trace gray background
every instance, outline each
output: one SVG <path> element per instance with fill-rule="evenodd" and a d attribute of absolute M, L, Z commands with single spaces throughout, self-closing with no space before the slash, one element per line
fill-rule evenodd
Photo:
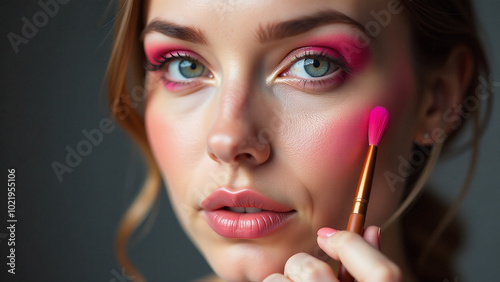
<path fill-rule="evenodd" d="M 144 173 L 139 153 L 120 128 L 104 136 L 103 140 L 71 173 L 63 174 L 63 181 L 59 182 L 51 167 L 53 161 L 64 163 L 67 145 L 73 148 L 85 138 L 81 131 L 98 128 L 100 121 L 110 115 L 106 107 L 103 77 L 110 48 L 110 21 L 113 15 L 105 13 L 107 1 L 72 1 L 59 7 L 59 11 L 25 44 L 20 45 L 17 55 L 7 39 L 8 32 L 21 33 L 22 17 L 32 18 L 41 8 L 36 1 L 11 1 L 0 3 L 0 48 L 1 76 L 0 128 L 1 176 L 6 184 L 7 168 L 16 168 L 16 213 L 18 221 L 16 232 L 16 277 L 6 276 L 6 239 L 1 236 L 6 233 L 6 185 L 0 191 L 0 272 L 1 281 L 121 281 L 114 276 L 122 272 L 115 261 L 113 247 L 116 225 L 136 193 Z M 498 182 L 500 154 L 499 143 L 500 101 L 496 98 L 491 122 L 482 142 L 478 170 L 475 176 L 472 189 L 460 211 L 468 231 L 466 241 L 456 260 L 461 273 L 454 281 L 496 281 L 500 275 L 500 245 L 497 240 L 500 229 L 500 188 Z M 135 240 L 131 249 L 132 259 L 150 281 L 187 281 L 209 272 L 209 268 L 182 232 L 173 214 L 164 191 L 162 191 L 160 204 L 155 211 L 156 218 L 149 232 L 139 240 Z M 494 73 L 495 91 L 500 91 L 500 55 L 493 53 L 500 48 L 499 23 L 500 2 L 493 0 L 477 1 L 480 21 L 484 28 Z M 432 177 L 433 187 L 440 187 L 437 193 L 449 202 L 456 195 L 465 171 L 468 153 L 442 161 Z"/>

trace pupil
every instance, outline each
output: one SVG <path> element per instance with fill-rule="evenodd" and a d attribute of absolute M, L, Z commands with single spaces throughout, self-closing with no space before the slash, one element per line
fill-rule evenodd
<path fill-rule="evenodd" d="M 317 68 L 320 67 L 321 63 L 320 64 L 319 60 L 314 60 L 313 65 L 316 69 Z"/>
<path fill-rule="evenodd" d="M 195 70 L 197 67 L 195 63 L 192 63 L 190 67 L 192 69 L 190 70 Z"/>

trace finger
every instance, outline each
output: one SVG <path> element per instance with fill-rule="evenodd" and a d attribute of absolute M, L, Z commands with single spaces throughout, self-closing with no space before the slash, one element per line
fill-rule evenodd
<path fill-rule="evenodd" d="M 310 282 L 319 281 L 338 281 L 333 271 L 330 266 L 326 263 L 308 254 L 304 253 L 298 253 L 289 258 L 285 265 L 285 269 L 284 273 L 287 278 L 293 281 L 312 281 Z"/>
<path fill-rule="evenodd" d="M 263 282 L 289 282 L 292 281 L 288 279 L 283 275 L 284 274 L 274 273 L 264 279 Z"/>
<path fill-rule="evenodd" d="M 318 237 L 318 245 L 331 257 L 342 262 L 342 263 L 354 278 L 360 281 L 402 281 L 400 269 L 391 261 L 366 241 L 359 235 L 352 232 L 344 231 L 340 231 L 327 238 Z"/>
<path fill-rule="evenodd" d="M 363 233 L 363 238 L 371 245 L 378 250 L 380 250 L 380 228 L 379 228 L 375 226 L 366 227 Z"/>

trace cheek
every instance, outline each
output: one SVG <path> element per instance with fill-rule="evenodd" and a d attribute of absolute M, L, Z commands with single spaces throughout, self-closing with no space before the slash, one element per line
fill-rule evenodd
<path fill-rule="evenodd" d="M 170 187 L 186 187 L 185 179 L 189 178 L 186 174 L 193 169 L 191 166 L 194 162 L 190 161 L 195 157 L 191 154 L 187 154 L 193 150 L 186 149 L 194 142 L 197 142 L 197 130 L 191 126 L 188 122 L 178 119 L 174 119 L 167 113 L 168 109 L 168 105 L 161 97 L 153 96 L 146 107 L 145 118 L 146 131 L 153 154 L 161 170 L 170 192 Z"/>
<path fill-rule="evenodd" d="M 384 176 L 384 172 L 397 170 L 397 160 L 399 155 L 404 155 L 412 143 L 411 139 L 414 122 L 416 96 L 412 73 L 398 70 L 390 75 L 386 73 L 372 77 L 369 84 L 358 84 L 356 89 L 349 89 L 351 93 L 341 93 L 350 98 L 341 98 L 320 103 L 308 103 L 303 100 L 295 101 L 301 107 L 293 108 L 294 102 L 289 104 L 291 116 L 286 132 L 276 147 L 285 150 L 284 158 L 293 172 L 305 186 L 307 198 L 311 199 L 310 203 L 302 202 L 315 226 L 330 226 L 344 229 L 350 212 L 357 183 L 368 146 L 368 131 L 369 115 L 374 106 L 384 106 L 389 110 L 391 117 L 389 128 L 381 144 L 377 160 L 375 176 L 373 184 L 369 216 L 371 222 L 382 223 L 390 214 L 399 200 L 402 191 L 395 192 L 388 188 Z M 294 94 L 292 89 L 279 90 Z M 405 65 L 399 69 L 410 69 Z M 352 93 L 363 93 L 362 97 Z M 300 97 L 300 93 L 296 93 L 295 97 Z"/>
<path fill-rule="evenodd" d="M 310 144 L 304 152 L 304 158 L 303 163 L 309 167 L 304 169 L 304 179 L 308 184 L 308 188 L 312 199 L 315 212 L 312 216 L 314 224 L 320 227 L 326 225 L 338 228 L 345 228 L 360 170 L 361 161 L 364 157 L 367 145 L 367 127 L 364 123 L 366 116 L 364 112 L 345 114 L 341 117 L 334 117 L 324 128 L 320 128 L 317 135 L 313 135 L 309 138 Z"/>
<path fill-rule="evenodd" d="M 160 115 L 154 106 L 148 106 L 146 112 L 145 117 L 146 129 L 150 145 L 157 162 L 162 169 L 168 171 L 168 174 L 173 173 L 178 173 L 179 171 L 173 160 L 180 157 L 176 155 L 180 152 L 178 146 L 179 145 L 175 138 L 171 138 L 175 130 L 168 121 Z"/>
<path fill-rule="evenodd" d="M 274 146 L 277 151 L 277 155 L 283 158 L 281 163 L 285 163 L 293 178 L 302 184 L 303 190 L 294 191 L 297 201 L 298 208 L 308 220 L 314 229 L 326 226 L 331 226 L 337 228 L 345 228 L 362 162 L 368 146 L 367 135 L 368 118 L 371 108 L 370 101 L 361 103 L 338 99 L 334 101 L 329 99 L 327 107 L 323 97 L 304 96 L 304 94 L 291 89 L 279 89 L 288 93 L 291 101 L 288 105 L 288 116 L 285 132 Z"/>
<path fill-rule="evenodd" d="M 182 96 L 178 96 L 164 91 L 163 86 L 159 86 L 151 92 L 147 102 L 145 113 L 145 122 L 148 139 L 150 145 L 154 156 L 169 187 L 185 187 L 190 178 L 189 174 L 196 170 L 196 165 L 207 155 L 206 150 L 206 134 L 210 117 L 206 115 L 204 105 L 209 97 L 213 96 L 214 90 L 210 88 L 198 91 L 189 95 Z"/>
<path fill-rule="evenodd" d="M 330 118 L 330 122 L 321 123 L 317 126 L 307 130 L 297 127 L 293 130 L 299 129 L 295 133 L 296 139 L 292 142 L 301 142 L 294 145 L 297 147 L 302 147 L 301 154 L 302 159 L 295 162 L 302 165 L 302 169 L 313 172 L 305 175 L 310 175 L 315 179 L 326 179 L 334 177 L 336 175 L 345 175 L 344 173 L 348 171 L 352 171 L 357 164 L 365 144 L 366 140 L 367 127 L 364 121 L 366 115 L 363 113 L 348 114 L 342 113 Z M 332 185 L 331 181 L 329 186 L 322 185 L 321 187 L 325 188 Z M 341 177 L 335 177 L 336 180 L 341 180 Z"/>

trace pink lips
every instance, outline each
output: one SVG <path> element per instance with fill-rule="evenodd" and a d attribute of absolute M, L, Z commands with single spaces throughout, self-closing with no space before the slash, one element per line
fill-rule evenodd
<path fill-rule="evenodd" d="M 217 233 L 222 236 L 229 238 L 241 238 L 252 239 L 262 237 L 276 230 L 285 224 L 287 221 L 296 211 L 264 196 L 252 190 L 247 189 L 235 191 L 231 191 L 225 188 L 219 188 L 203 201 L 201 205 L 203 209 L 210 227 Z"/>

